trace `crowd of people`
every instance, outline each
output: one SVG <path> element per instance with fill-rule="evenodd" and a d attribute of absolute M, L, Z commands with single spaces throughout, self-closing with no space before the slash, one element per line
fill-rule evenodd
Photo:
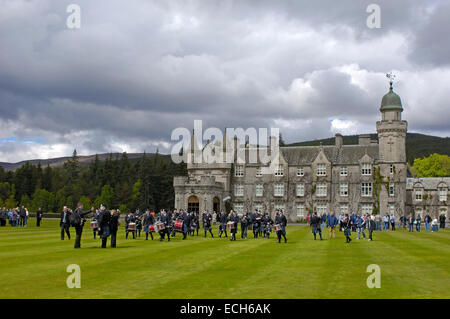
<path fill-rule="evenodd" d="M 11 209 L 6 209 L 6 207 L 0 208 L 0 226 L 6 226 L 7 223 L 13 227 L 28 227 L 28 222 L 30 215 L 28 209 L 23 206 L 22 207 L 18 207 Z M 42 218 L 42 210 L 39 208 L 36 212 L 36 224 L 39 228 Z"/>
<path fill-rule="evenodd" d="M 323 213 L 320 217 L 316 212 L 307 216 L 307 221 L 310 225 L 314 236 L 315 241 L 318 235 L 322 241 L 322 231 L 326 226 L 329 230 L 329 239 L 335 238 L 336 234 L 336 229 L 338 226 L 340 232 L 344 231 L 347 243 L 351 243 L 351 232 L 357 232 L 357 239 L 366 238 L 365 230 L 368 230 L 368 240 L 373 241 L 373 231 L 396 231 L 396 223 L 395 216 L 386 214 L 385 216 L 365 214 L 361 215 L 356 213 L 348 214 L 340 214 L 337 218 L 333 211 L 329 214 Z M 408 228 L 409 232 L 414 232 L 414 228 L 418 232 L 420 232 L 422 219 L 420 215 L 415 216 L 411 213 L 409 217 L 401 216 L 398 222 L 398 228 Z M 427 214 L 424 219 L 424 223 L 426 232 L 434 232 L 441 228 L 445 228 L 446 218 L 443 214 L 439 216 L 439 229 L 437 217 L 433 219 Z"/>
<path fill-rule="evenodd" d="M 177 235 L 175 233 L 181 233 L 184 241 L 189 236 L 199 236 L 200 223 L 203 229 L 205 238 L 209 235 L 214 238 L 212 228 L 217 222 L 219 238 L 227 238 L 230 233 L 230 241 L 236 241 L 236 236 L 240 223 L 241 239 L 248 239 L 248 230 L 253 231 L 253 238 L 270 238 L 272 231 L 276 232 L 278 243 L 281 243 L 282 239 L 287 242 L 286 232 L 287 220 L 282 210 L 277 210 L 274 221 L 267 213 L 264 214 L 257 210 L 252 213 L 247 213 L 239 215 L 231 209 L 230 213 L 221 212 L 214 215 L 207 211 L 201 215 L 197 212 L 191 212 L 180 210 L 167 211 L 163 209 L 157 213 L 147 210 L 143 214 L 138 208 L 135 213 L 129 212 L 125 217 L 125 240 L 131 232 L 133 239 L 141 236 L 141 231 L 145 233 L 145 240 L 154 239 L 153 234 L 159 234 L 159 241 L 169 240 Z M 80 248 L 83 228 L 88 214 L 93 214 L 90 218 L 90 227 L 93 232 L 94 240 L 98 234 L 102 241 L 102 249 L 107 247 L 107 238 L 111 236 L 111 247 L 116 247 L 117 232 L 121 223 L 119 219 L 121 212 L 117 210 L 108 211 L 104 204 L 98 209 L 91 208 L 89 211 L 85 211 L 81 202 L 74 211 L 65 206 L 60 216 L 61 240 L 64 240 L 66 235 L 70 240 L 70 226 L 75 228 L 76 236 L 74 248 Z"/>
<path fill-rule="evenodd" d="M 256 210 L 250 213 L 238 214 L 232 210 L 229 214 L 225 212 L 213 213 L 206 211 L 201 215 L 197 212 L 182 210 L 167 211 L 163 209 L 156 213 L 147 209 L 143 214 L 138 208 L 135 212 L 129 212 L 125 217 L 125 236 L 127 240 L 131 232 L 133 239 L 141 236 L 141 232 L 145 232 L 145 239 L 154 239 L 153 235 L 159 234 L 159 241 L 170 240 L 178 233 L 182 234 L 184 241 L 189 236 L 199 236 L 199 231 L 203 227 L 204 237 L 214 238 L 213 226 L 218 226 L 218 238 L 227 238 L 230 233 L 230 240 L 235 242 L 238 231 L 238 226 L 240 223 L 240 239 L 248 239 L 248 231 L 253 232 L 253 238 L 270 238 L 272 232 L 276 232 L 278 243 L 287 242 L 286 233 L 287 219 L 282 210 L 276 210 L 274 221 L 269 214 Z M 351 233 L 357 233 L 357 239 L 364 239 L 373 240 L 373 231 L 394 231 L 398 228 L 406 228 L 411 232 L 421 232 L 422 221 L 427 232 L 434 232 L 445 227 L 446 215 L 440 215 L 439 220 L 427 214 L 423 219 L 418 215 L 401 216 L 397 222 L 394 215 L 346 214 L 324 213 L 320 215 L 316 212 L 306 216 L 315 240 L 323 240 L 322 233 L 325 227 L 329 229 L 329 239 L 336 239 L 336 229 L 344 233 L 347 243 L 352 242 Z M 60 216 L 61 240 L 64 240 L 66 234 L 70 240 L 70 227 L 75 228 L 75 248 L 81 248 L 81 238 L 87 215 L 91 215 L 89 224 L 95 240 L 99 236 L 102 242 L 102 248 L 106 248 L 107 238 L 111 236 L 111 247 L 116 247 L 117 233 L 121 223 L 119 210 L 107 210 L 104 204 L 97 209 L 84 210 L 80 202 L 73 211 L 65 205 Z M 23 206 L 12 209 L 0 208 L 0 226 L 6 226 L 7 222 L 13 227 L 27 227 L 30 215 L 27 208 Z M 36 210 L 36 226 L 39 227 L 44 214 L 40 208 Z"/>

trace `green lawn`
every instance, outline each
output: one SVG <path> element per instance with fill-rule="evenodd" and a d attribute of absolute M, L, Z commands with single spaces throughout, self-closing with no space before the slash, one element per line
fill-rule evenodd
<path fill-rule="evenodd" d="M 44 220 L 42 228 L 34 227 L 35 221 L 31 220 L 32 226 L 25 228 L 13 228 L 9 226 L 0 228 L 0 298 L 222 298 L 446 298 L 450 298 L 450 230 L 440 231 L 436 233 L 409 233 L 404 230 L 392 232 L 375 232 L 374 241 L 356 240 L 356 233 L 351 244 L 345 244 L 343 233 L 338 233 L 336 240 L 314 241 L 309 228 L 305 226 L 290 226 L 287 231 L 288 243 L 278 244 L 275 239 L 253 239 L 231 242 L 227 239 L 216 239 L 197 237 L 182 241 L 179 233 L 172 242 L 144 241 L 145 237 L 125 240 L 123 226 L 120 230 L 117 249 L 100 249 L 100 240 L 93 241 L 91 230 L 85 225 L 81 250 L 73 249 L 74 239 L 60 241 L 57 220 Z M 69 289 L 66 285 L 66 267 L 70 264 L 78 264 L 81 268 L 81 289 Z M 370 263 L 381 266 L 381 289 L 368 289 L 366 268 Z"/>

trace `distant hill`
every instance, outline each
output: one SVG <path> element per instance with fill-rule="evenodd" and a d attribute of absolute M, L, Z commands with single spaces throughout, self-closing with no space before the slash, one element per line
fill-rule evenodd
<path fill-rule="evenodd" d="M 420 158 L 428 156 L 433 153 L 438 153 L 450 156 L 450 138 L 448 137 L 444 138 L 415 133 L 407 133 L 406 146 L 407 158 L 408 162 L 412 164 L 415 158 Z M 40 162 L 43 167 L 47 167 L 47 164 L 54 168 L 57 167 L 62 167 L 65 162 L 72 157 L 59 157 L 61 158 L 45 159 L 41 159 L 29 160 L 30 163 L 36 165 Z M 288 144 L 284 146 L 300 146 L 329 145 L 335 145 L 335 137 L 329 138 Z M 0 162 L 0 164 L 5 170 L 9 171 L 17 169 L 28 161 L 23 161 L 16 163 L 10 163 Z M 349 136 L 343 136 L 344 144 L 358 144 L 358 135 L 351 135 Z M 88 165 L 95 159 L 95 155 L 90 155 L 88 156 L 79 156 L 79 162 L 83 165 Z M 128 158 L 131 160 L 135 160 L 143 156 L 143 153 L 127 153 Z M 103 161 L 111 155 L 108 153 L 106 154 L 98 154 L 99 160 Z M 122 153 L 112 153 L 113 158 L 122 156 Z M 377 134 L 371 134 L 371 138 L 375 140 L 377 139 Z M 151 153 L 146 155 L 151 157 L 156 154 Z M 170 156 L 161 154 L 163 156 Z"/>
<path fill-rule="evenodd" d="M 34 165 L 41 163 L 42 167 L 46 167 L 48 165 L 53 168 L 62 167 L 67 160 L 71 158 L 70 156 L 68 157 L 64 157 L 48 159 L 38 159 L 26 161 L 22 161 L 17 163 L 10 163 L 0 162 L 0 166 L 1 166 L 7 171 L 15 170 L 20 167 L 27 162 L 28 162 Z M 95 160 L 95 155 L 89 155 L 87 156 L 78 156 L 79 162 L 82 165 L 88 165 Z M 102 161 L 106 160 L 108 157 L 112 155 L 112 158 L 121 157 L 122 153 L 109 153 L 105 154 L 98 154 L 99 160 Z M 130 161 L 143 157 L 143 153 L 126 153 Z M 150 157 L 154 155 L 153 153 L 145 154 Z"/>
<path fill-rule="evenodd" d="M 406 144 L 407 161 L 412 164 L 415 158 L 420 158 L 428 156 L 433 153 L 438 153 L 450 156 L 450 138 L 448 137 L 444 138 L 416 133 L 407 133 Z M 300 146 L 329 145 L 335 145 L 335 137 L 330 138 L 289 144 L 285 146 Z M 358 135 L 351 135 L 349 136 L 344 136 L 344 144 L 348 145 L 353 144 L 358 144 Z M 371 139 L 377 140 L 377 134 L 371 134 Z"/>

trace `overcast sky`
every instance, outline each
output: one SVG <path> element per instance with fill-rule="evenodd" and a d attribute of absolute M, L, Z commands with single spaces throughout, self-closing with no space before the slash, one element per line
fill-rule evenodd
<path fill-rule="evenodd" d="M 203 120 L 203 127 L 278 127 L 287 143 L 332 136 L 336 133 L 354 134 L 375 132 L 375 122 L 380 118 L 379 109 L 382 96 L 388 91 L 387 72 L 394 71 L 398 80 L 394 89 L 401 96 L 409 131 L 449 137 L 450 69 L 450 1 L 397 0 L 393 1 L 319 0 L 188 1 L 104 0 L 0 0 L 0 161 L 15 162 L 28 159 L 67 156 L 75 149 L 83 155 L 107 152 L 153 152 L 157 148 L 164 153 L 169 152 L 171 131 L 178 127 L 192 128 L 194 119 Z M 73 2 L 81 7 L 81 29 L 68 29 L 66 7 Z M 366 8 L 371 2 L 381 6 L 381 28 L 368 29 Z"/>

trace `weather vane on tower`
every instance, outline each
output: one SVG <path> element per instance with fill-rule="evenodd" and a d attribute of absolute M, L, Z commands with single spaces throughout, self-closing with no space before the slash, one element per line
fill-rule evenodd
<path fill-rule="evenodd" d="M 390 86 L 390 90 L 394 89 L 393 88 L 393 84 L 394 80 L 396 77 L 395 73 L 394 75 L 393 72 L 389 72 L 391 73 L 387 73 L 386 76 L 389 80 Z"/>

